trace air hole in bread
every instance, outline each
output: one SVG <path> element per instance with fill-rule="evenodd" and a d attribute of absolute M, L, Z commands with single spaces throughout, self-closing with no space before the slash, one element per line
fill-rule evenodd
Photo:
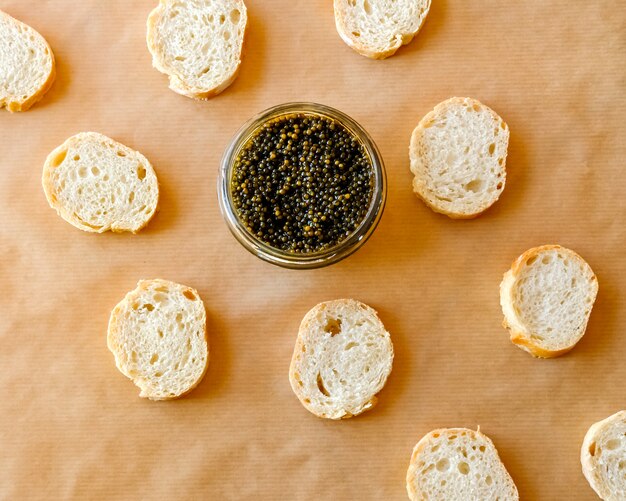
<path fill-rule="evenodd" d="M 526 265 L 529 266 L 533 264 L 537 259 L 537 256 L 532 256 L 526 261 Z"/>
<path fill-rule="evenodd" d="M 153 305 L 149 303 L 143 305 L 143 308 L 149 311 L 153 311 L 154 309 L 154 305 Z"/>
<path fill-rule="evenodd" d="M 126 153 L 125 153 L 122 151 L 117 151 L 117 155 L 120 157 L 126 157 Z"/>
<path fill-rule="evenodd" d="M 188 299 L 192 301 L 194 301 L 197 299 L 193 292 L 189 289 L 185 289 L 187 290 L 183 291 L 183 295 Z"/>
<path fill-rule="evenodd" d="M 317 378 L 317 385 L 320 392 L 327 397 L 331 397 L 329 393 L 324 385 L 323 380 L 320 373 L 318 373 Z"/>
<path fill-rule="evenodd" d="M 134 201 L 135 197 L 135 193 L 133 192 L 132 191 L 129 195 L 128 200 L 129 203 L 132 203 Z"/>
<path fill-rule="evenodd" d="M 208 73 L 211 69 L 211 67 L 209 66 L 205 68 L 204 68 L 200 74 L 197 76 L 201 76 Z"/>
<path fill-rule="evenodd" d="M 618 465 L 619 470 L 623 470 L 626 469 L 626 461 L 620 461 Z"/>
<path fill-rule="evenodd" d="M 157 362 L 159 358 L 158 354 L 153 354 L 150 360 L 150 364 L 153 365 Z"/>
<path fill-rule="evenodd" d="M 157 378 L 159 378 L 163 376 L 163 373 L 159 371 L 157 372 L 153 375 Z"/>
<path fill-rule="evenodd" d="M 607 446 L 606 446 L 608 450 L 615 450 L 619 448 L 621 444 L 620 440 L 616 439 L 612 439 L 607 442 Z"/>
<path fill-rule="evenodd" d="M 479 105 L 475 104 L 472 107 L 472 108 L 475 112 L 479 112 L 481 109 L 481 107 Z"/>
<path fill-rule="evenodd" d="M 589 453 L 591 456 L 595 456 L 596 450 L 596 444 L 597 443 L 593 442 L 589 445 Z"/>
<path fill-rule="evenodd" d="M 81 157 L 79 156 L 81 155 L 76 154 L 73 158 L 74 161 L 79 161 Z"/>
<path fill-rule="evenodd" d="M 450 441 L 456 440 L 457 436 L 458 435 L 453 434 L 455 435 L 451 435 L 448 437 L 448 441 L 449 441 L 452 442 Z"/>
<path fill-rule="evenodd" d="M 543 265 L 547 265 L 548 264 L 551 262 L 551 256 L 547 255 L 544 255 L 541 261 Z"/>
<path fill-rule="evenodd" d="M 351 342 L 346 345 L 344 350 L 347 351 L 357 346 L 358 346 L 358 343 L 352 342 Z"/>
<path fill-rule="evenodd" d="M 131 354 L 131 360 L 132 362 L 136 362 L 137 360 L 137 355 L 136 351 L 132 351 Z"/>
<path fill-rule="evenodd" d="M 223 13 L 221 16 L 220 14 L 219 22 L 220 24 L 224 24 L 226 19 L 225 15 Z"/>
<path fill-rule="evenodd" d="M 84 167 L 80 167 L 78 171 L 78 173 L 79 177 L 84 178 L 87 176 L 87 169 Z"/>
<path fill-rule="evenodd" d="M 329 318 L 331 319 L 328 319 L 326 324 L 324 328 L 325 333 L 330 333 L 332 337 L 340 333 L 341 331 L 341 327 L 342 323 L 341 319 Z"/>
<path fill-rule="evenodd" d="M 158 333 L 159 338 L 163 338 L 164 336 L 164 335 L 163 331 L 159 330 Z"/>
<path fill-rule="evenodd" d="M 358 38 L 361 36 L 359 32 L 354 31 L 353 30 L 352 35 Z"/>
<path fill-rule="evenodd" d="M 484 186 L 484 182 L 479 179 L 475 179 L 477 180 L 473 180 L 468 183 L 464 185 L 464 189 L 471 192 L 476 193 L 480 192 L 483 188 Z"/>
<path fill-rule="evenodd" d="M 224 31 L 223 33 L 223 37 L 225 40 L 229 40 L 231 37 L 231 33 L 228 31 Z"/>
<path fill-rule="evenodd" d="M 494 154 L 496 145 L 494 144 L 496 143 L 491 143 L 489 147 L 489 154 L 492 155 Z"/>
<path fill-rule="evenodd" d="M 304 401 L 304 403 L 309 404 L 311 403 L 310 399 L 306 398 L 302 401 Z"/>
<path fill-rule="evenodd" d="M 458 465 L 458 469 L 461 474 L 466 475 L 470 472 L 470 468 L 467 462 L 460 462 Z"/>
<path fill-rule="evenodd" d="M 370 15 L 372 14 L 372 10 L 371 5 L 368 0 L 364 0 L 363 7 L 364 10 L 366 14 Z"/>
<path fill-rule="evenodd" d="M 139 165 L 137 169 L 137 176 L 139 180 L 141 180 L 145 179 L 146 175 L 146 170 L 144 166 L 143 165 Z"/>
<path fill-rule="evenodd" d="M 97 167 L 95 166 L 91 168 L 91 172 L 94 176 L 98 176 L 100 173 L 100 169 Z"/>
<path fill-rule="evenodd" d="M 230 19 L 233 24 L 237 25 L 239 22 L 241 18 L 241 12 L 237 9 L 235 9 L 231 11 L 230 15 Z"/>
<path fill-rule="evenodd" d="M 443 458 L 437 462 L 436 465 L 436 469 L 441 472 L 447 471 L 450 467 L 450 463 L 448 459 L 447 458 Z"/>
<path fill-rule="evenodd" d="M 499 184 L 495 187 L 499 190 L 501 190 L 503 187 L 503 183 L 497 183 Z"/>
<path fill-rule="evenodd" d="M 440 195 L 435 195 L 435 199 L 436 198 L 441 201 L 452 202 L 452 199 L 448 197 L 438 196 Z"/>
<path fill-rule="evenodd" d="M 56 155 L 52 161 L 52 167 L 55 168 L 62 164 L 65 159 L 67 155 L 67 151 L 63 151 Z"/>

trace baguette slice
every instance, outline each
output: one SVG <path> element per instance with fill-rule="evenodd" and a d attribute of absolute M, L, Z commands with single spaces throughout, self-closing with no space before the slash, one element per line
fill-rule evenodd
<path fill-rule="evenodd" d="M 509 130 L 507 124 L 492 110 L 475 99 L 454 97 L 439 104 L 421 120 L 412 135 L 410 146 L 410 169 L 414 175 L 413 190 L 433 210 L 455 219 L 466 219 L 478 216 L 496 202 L 504 189 L 506 178 L 505 166 L 509 139 Z"/>
<path fill-rule="evenodd" d="M 140 397 L 156 400 L 165 400 L 179 397 L 196 387 L 202 379 L 208 366 L 209 354 L 206 333 L 206 314 L 204 305 L 197 291 L 189 287 L 164 280 L 140 280 L 136 289 L 128 293 L 122 301 L 112 311 L 109 324 L 107 342 L 109 350 L 113 353 L 117 368 L 141 389 Z"/>
<path fill-rule="evenodd" d="M 503 326 L 510 331 L 511 341 L 522 349 L 539 358 L 552 358 L 570 351 L 584 335 L 588 321 L 598 290 L 597 279 L 589 265 L 575 252 L 557 245 L 546 245 L 528 250 L 513 263 L 511 269 L 506 273 L 500 286 L 500 301 L 504 315 Z"/>
<path fill-rule="evenodd" d="M 170 88 L 177 93 L 196 99 L 207 99 L 220 93 L 232 84 L 238 74 L 247 20 L 247 10 L 243 0 L 160 0 L 159 4 L 149 15 L 147 23 L 147 46 L 152 55 L 153 66 L 159 71 L 169 76 Z"/>
<path fill-rule="evenodd" d="M 421 27 L 430 9 L 431 0 L 334 0 L 334 12 L 337 31 L 345 43 L 361 55 L 374 59 L 383 59 L 391 56 L 403 45 L 410 43 Z"/>
<path fill-rule="evenodd" d="M 333 419 L 343 419 L 352 417 L 372 408 L 377 402 L 376 394 L 383 388 L 392 368 L 393 348 L 389 334 L 373 309 L 353 299 L 342 299 L 319 304 L 307 313 L 301 323 L 290 367 L 289 378 L 293 391 L 306 409 L 319 417 Z"/>
<path fill-rule="evenodd" d="M 43 169 L 42 184 L 49 204 L 64 219 L 75 227 L 88 232 L 102 233 L 106 231 L 136 233 L 146 225 L 157 210 L 159 190 L 156 174 L 151 164 L 142 154 L 98 133 L 86 132 L 71 137 L 49 154 Z"/>
<path fill-rule="evenodd" d="M 25 111 L 42 98 L 52 85 L 56 75 L 54 55 L 48 43 L 39 33 L 29 26 L 0 11 L 0 108 L 5 107 L 11 112 Z"/>
<path fill-rule="evenodd" d="M 590 485 L 600 498 L 606 501 L 626 501 L 626 411 L 621 411 L 591 426 L 584 439 L 581 451 L 581 460 L 583 473 Z"/>
<path fill-rule="evenodd" d="M 412 501 L 514 501 L 519 499 L 517 488 L 502 462 L 494 445 L 490 439 L 479 431 L 475 431 L 463 428 L 436 429 L 429 433 L 418 442 L 413 451 L 406 478 L 408 495 Z"/>

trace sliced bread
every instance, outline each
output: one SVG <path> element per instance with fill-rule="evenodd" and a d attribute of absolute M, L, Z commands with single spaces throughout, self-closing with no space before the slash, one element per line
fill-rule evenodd
<path fill-rule="evenodd" d="M 36 31 L 29 26 L 0 11 L 0 108 L 5 107 L 12 112 L 28 110 L 33 104 L 40 100 L 53 84 L 56 75 L 54 55 L 46 40 Z"/>
<path fill-rule="evenodd" d="M 220 93 L 234 81 L 238 73 L 247 21 L 247 11 L 243 0 L 160 0 L 159 4 L 150 14 L 147 23 L 147 46 L 152 55 L 153 66 L 159 71 L 169 76 L 170 88 L 177 93 L 196 99 L 207 99 Z"/>
<path fill-rule="evenodd" d="M 137 386 L 141 389 L 140 397 L 156 400 L 165 400 L 179 397 L 197 386 L 204 376 L 208 365 L 209 355 L 206 331 L 206 314 L 204 305 L 197 291 L 191 288 L 168 281 L 156 279 L 139 281 L 136 289 L 130 291 L 111 313 L 108 330 L 107 345 L 114 356 L 117 368 Z"/>
<path fill-rule="evenodd" d="M 502 462 L 494 445 L 490 439 L 479 431 L 475 431 L 463 428 L 436 429 L 429 433 L 418 442 L 413 451 L 406 479 L 409 498 L 414 501 L 515 501 L 519 499 L 517 488 Z"/>
<path fill-rule="evenodd" d="M 506 175 L 505 167 L 509 138 L 509 127 L 495 112 L 475 99 L 454 97 L 439 104 L 421 120 L 412 135 L 410 146 L 410 169 L 414 175 L 413 190 L 434 211 L 458 219 L 466 219 L 478 216 L 497 201 L 505 187 Z"/>
<path fill-rule="evenodd" d="M 500 301 L 504 315 L 503 326 L 510 331 L 511 341 L 522 349 L 536 357 L 549 358 L 561 355 L 572 349 L 584 334 L 598 290 L 598 282 L 590 266 L 575 252 L 557 245 L 546 245 L 528 250 L 513 263 L 511 269 L 506 273 L 500 286 Z"/>
<path fill-rule="evenodd" d="M 431 0 L 334 0 L 334 12 L 337 31 L 346 44 L 362 55 L 374 59 L 383 59 L 393 55 L 401 46 L 409 43 L 420 29 L 430 9 Z"/>
<path fill-rule="evenodd" d="M 64 219 L 75 227 L 88 232 L 102 233 L 109 230 L 116 232 L 137 232 L 147 224 L 157 210 L 159 190 L 156 174 L 150 162 L 140 153 L 98 133 L 86 132 L 71 137 L 49 154 L 43 169 L 42 184 L 49 204 Z"/>
<path fill-rule="evenodd" d="M 333 419 L 343 419 L 352 417 L 372 408 L 377 401 L 376 395 L 383 387 L 392 369 L 393 348 L 389 334 L 373 309 L 353 299 L 342 299 L 319 304 L 307 313 L 301 323 L 290 367 L 289 378 L 293 391 L 306 409 L 319 417 Z"/>
<path fill-rule="evenodd" d="M 603 501 L 626 501 L 626 411 L 621 411 L 591 426 L 584 439 L 581 451 L 581 460 L 583 473 L 590 485 Z"/>

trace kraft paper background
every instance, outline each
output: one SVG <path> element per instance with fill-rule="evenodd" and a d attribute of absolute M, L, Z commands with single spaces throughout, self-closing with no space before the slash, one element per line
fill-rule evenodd
<path fill-rule="evenodd" d="M 432 428 L 454 426 L 479 427 L 493 439 L 524 500 L 592 501 L 596 497 L 582 476 L 579 459 L 581 441 L 590 424 L 626 407 L 626 309 L 626 190 L 625 169 L 626 3 L 622 0 L 579 1 L 434 0 L 424 28 L 413 42 L 387 61 L 371 61 L 350 50 L 336 34 L 331 0 L 248 0 L 249 26 L 241 74 L 231 88 L 209 102 L 196 102 L 169 91 L 166 77 L 153 70 L 145 42 L 145 21 L 156 0 L 0 0 L 0 8 L 38 29 L 50 42 L 58 61 L 58 80 L 43 101 L 24 114 L 0 113 L 0 499 L 217 500 L 406 500 L 405 475 L 413 445 Z M 321 102 L 347 112 L 372 134 L 386 162 L 389 185 L 388 204 L 378 230 L 362 249 L 342 263 L 317 271 L 290 271 L 271 266 L 247 253 L 230 234 L 219 213 L 215 186 L 219 161 L 233 134 L 247 118 L 275 104 L 298 100 Z M 300 320 L 319 301 L 352 296 L 376 308 L 392 336 L 396 354 L 394 368 L 375 410 L 341 423 L 317 419 L 302 407 L 290 389 L 287 372 Z M 453 221 L 432 212 L 412 194 L 407 145 L 414 126 L 437 103 L 453 95 L 476 97 L 497 111 L 511 127 L 507 185 L 499 203 L 476 221 Z M 138 398 L 138 389 L 117 371 L 105 340 L 110 309 L 141 279 L 158 277 L 197 287 L 207 306 L 211 357 L 208 373 L 198 388 L 182 400 L 157 403 Z M 104 133 L 144 153 L 155 166 L 162 189 L 160 214 L 139 235 L 88 234 L 71 227 L 48 208 L 39 179 L 46 155 L 71 135 L 88 129 Z M 585 337 L 569 355 L 553 360 L 536 360 L 512 345 L 502 325 L 497 286 L 512 261 L 528 247 L 555 242 L 579 251 L 597 273 L 600 290 Z"/>

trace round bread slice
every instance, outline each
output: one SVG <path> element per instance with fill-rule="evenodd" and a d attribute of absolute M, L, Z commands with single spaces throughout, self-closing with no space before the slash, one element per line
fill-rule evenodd
<path fill-rule="evenodd" d="M 209 355 L 206 332 L 206 314 L 204 305 L 197 291 L 189 287 L 168 281 L 156 279 L 139 281 L 136 289 L 128 293 L 112 312 L 109 323 L 107 342 L 109 350 L 113 353 L 117 368 L 137 386 L 141 389 L 140 397 L 156 400 L 165 400 L 179 397 L 196 387 L 202 379 L 208 366 Z"/>
<path fill-rule="evenodd" d="M 626 501 L 626 411 L 621 411 L 591 426 L 584 439 L 581 451 L 581 460 L 583 473 L 590 485 L 602 500 L 609 501 Z"/>
<path fill-rule="evenodd" d="M 528 250 L 513 263 L 511 269 L 506 273 L 500 286 L 500 301 L 504 315 L 503 326 L 510 331 L 511 341 L 522 349 L 539 358 L 552 358 L 570 351 L 584 335 L 588 321 L 598 290 L 597 279 L 589 265 L 575 252 L 557 245 L 546 245 Z"/>
<path fill-rule="evenodd" d="M 475 431 L 463 428 L 436 429 L 429 433 L 418 442 L 413 451 L 406 479 L 408 495 L 412 501 L 518 501 L 519 495 L 516 486 L 500 459 L 497 451 L 491 440 L 479 431 Z"/>
<path fill-rule="evenodd" d="M 54 55 L 47 41 L 35 30 L 29 26 L 0 11 L 0 108 L 5 107 L 12 112 L 25 111 L 42 98 L 52 85 L 56 75 Z"/>
<path fill-rule="evenodd" d="M 410 43 L 423 24 L 430 8 L 431 0 L 334 0 L 334 12 L 337 31 L 346 44 L 360 54 L 373 59 L 382 59 L 392 56 L 403 45 Z"/>
<path fill-rule="evenodd" d="M 383 388 L 392 368 L 393 348 L 389 334 L 373 309 L 353 299 L 342 299 L 319 304 L 309 311 L 302 321 L 296 342 L 289 372 L 289 378 L 293 391 L 306 409 L 319 417 L 333 419 L 343 419 L 352 417 L 372 408 L 377 402 L 376 394 Z"/>
<path fill-rule="evenodd" d="M 83 231 L 101 233 L 107 231 L 136 233 L 146 225 L 156 212 L 158 204 L 159 190 L 156 174 L 151 164 L 142 154 L 103 135 L 92 132 L 84 132 L 71 137 L 49 154 L 43 169 L 42 184 L 49 204 L 63 219 Z"/>
<path fill-rule="evenodd" d="M 475 99 L 454 97 L 439 104 L 421 120 L 412 135 L 410 146 L 410 169 L 414 175 L 413 188 L 415 193 L 434 211 L 456 219 L 467 219 L 476 217 L 493 205 L 499 198 L 505 186 L 506 178 L 505 166 L 509 139 L 509 130 L 507 124 L 492 110 Z"/>
<path fill-rule="evenodd" d="M 160 0 L 159 4 L 150 14 L 147 23 L 147 46 L 152 55 L 153 66 L 159 71 L 169 76 L 169 86 L 173 91 L 191 98 L 200 99 L 207 99 L 216 95 L 224 90 L 236 79 L 241 61 L 241 56 L 247 22 L 247 11 L 243 0 Z"/>

